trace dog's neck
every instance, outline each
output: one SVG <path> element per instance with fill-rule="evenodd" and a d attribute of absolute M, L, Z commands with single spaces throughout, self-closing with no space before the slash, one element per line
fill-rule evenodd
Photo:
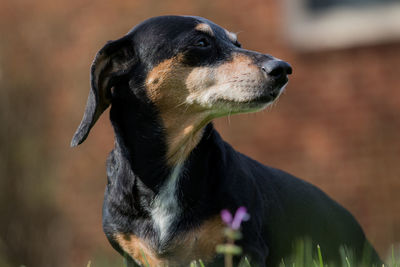
<path fill-rule="evenodd" d="M 163 120 L 160 115 L 156 113 L 154 108 L 148 106 L 148 103 L 143 104 L 138 100 L 132 103 L 132 100 L 123 101 L 113 104 L 110 114 L 116 137 L 116 144 L 115 149 L 119 150 L 123 156 L 129 163 L 132 170 L 136 177 L 140 178 L 145 185 L 156 192 L 169 178 L 179 176 L 176 172 L 190 166 L 186 163 L 191 159 L 190 155 L 193 150 L 198 148 L 200 143 L 209 143 L 206 139 L 211 136 L 215 131 L 211 123 L 204 119 L 195 118 L 191 120 L 184 121 L 178 113 L 173 120 Z M 196 160 L 201 163 L 201 158 Z M 195 119 L 197 123 L 192 123 Z"/>
<path fill-rule="evenodd" d="M 207 114 L 197 113 L 192 114 L 189 112 L 185 112 L 185 110 L 177 109 L 165 113 L 161 116 L 166 136 L 166 158 L 168 166 L 175 166 L 182 165 L 187 159 L 192 151 L 199 143 L 203 135 L 204 129 L 211 119 Z"/>
<path fill-rule="evenodd" d="M 184 120 L 183 117 L 189 115 L 182 112 L 175 112 L 176 115 L 166 114 L 171 116 L 161 116 L 155 106 L 151 106 L 146 100 L 133 95 L 122 87 L 119 94 L 115 99 L 114 97 L 110 113 L 110 118 L 115 132 L 116 140 L 116 149 L 120 151 L 125 160 L 129 162 L 129 165 L 136 178 L 138 178 L 150 189 L 157 193 L 158 190 L 173 173 L 173 170 L 193 168 L 192 164 L 188 164 L 193 156 L 192 150 L 197 150 L 201 147 L 214 147 L 214 141 L 220 138 L 211 124 L 207 124 L 208 120 L 203 116 L 193 118 Z M 195 180 L 197 175 L 199 179 L 205 179 L 202 177 L 202 171 L 191 172 L 191 180 Z M 196 159 L 197 164 L 207 164 L 202 162 L 206 162 L 210 158 L 201 156 Z M 202 149 L 202 153 L 208 151 L 210 148 Z"/>
<path fill-rule="evenodd" d="M 122 81 L 114 90 L 111 110 L 110 115 L 116 137 L 117 148 L 124 150 L 122 154 L 129 160 L 134 173 L 144 181 L 149 188 L 156 188 L 163 184 L 167 178 L 173 174 L 174 170 L 179 169 L 184 166 L 191 152 L 201 141 L 205 127 L 212 119 L 211 115 L 198 108 L 195 110 L 184 105 L 167 104 L 158 102 L 153 103 L 146 94 L 141 93 L 143 90 L 135 90 L 136 87 L 140 89 L 140 85 L 133 86 L 132 82 Z M 135 84 L 140 84 L 143 82 L 139 80 Z"/>
<path fill-rule="evenodd" d="M 110 117 L 115 133 L 115 150 L 119 150 L 123 160 L 128 162 L 129 166 L 136 178 L 139 178 L 145 186 L 154 191 L 162 184 L 163 178 L 168 176 L 172 169 L 166 164 L 165 155 L 167 151 L 165 133 L 160 121 L 159 117 L 154 108 L 133 96 L 128 94 L 124 94 L 117 98 L 113 99 L 113 103 L 110 112 Z"/>

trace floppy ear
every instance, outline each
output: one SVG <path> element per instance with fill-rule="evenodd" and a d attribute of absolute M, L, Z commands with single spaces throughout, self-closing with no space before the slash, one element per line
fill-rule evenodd
<path fill-rule="evenodd" d="M 83 118 L 71 141 L 71 147 L 81 144 L 87 137 L 91 129 L 100 116 L 108 107 L 111 103 L 111 88 L 116 78 L 126 74 L 129 70 L 133 62 L 130 39 L 126 36 L 116 41 L 109 41 L 96 55 L 91 67 L 91 90 L 90 90 Z"/>

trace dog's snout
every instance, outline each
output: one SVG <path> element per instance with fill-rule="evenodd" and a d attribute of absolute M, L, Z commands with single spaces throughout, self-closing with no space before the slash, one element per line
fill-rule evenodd
<path fill-rule="evenodd" d="M 261 67 L 262 71 L 266 73 L 267 75 L 276 79 L 279 79 L 287 76 L 288 75 L 292 74 L 292 67 L 287 62 L 280 60 L 270 60 L 263 62 Z"/>

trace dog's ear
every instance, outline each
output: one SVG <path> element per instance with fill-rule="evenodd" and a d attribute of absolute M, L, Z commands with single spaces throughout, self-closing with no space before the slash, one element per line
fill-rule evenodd
<path fill-rule="evenodd" d="M 91 129 L 100 116 L 108 107 L 111 103 L 111 89 L 117 78 L 127 73 L 132 65 L 134 60 L 130 39 L 126 36 L 116 41 L 109 41 L 96 55 L 91 67 L 91 87 L 82 121 L 75 133 L 71 142 L 72 147 L 79 145 L 86 139 Z"/>

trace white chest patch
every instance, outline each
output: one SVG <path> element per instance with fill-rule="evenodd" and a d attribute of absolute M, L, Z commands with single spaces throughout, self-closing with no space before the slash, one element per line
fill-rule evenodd
<path fill-rule="evenodd" d="M 161 188 L 158 194 L 155 198 L 153 204 L 153 208 L 151 214 L 153 220 L 153 224 L 155 228 L 159 231 L 160 242 L 162 242 L 168 237 L 169 229 L 171 225 L 174 221 L 180 214 L 181 210 L 178 204 L 177 197 L 177 187 L 183 164 L 179 162 L 174 168 L 171 173 L 170 177 L 166 180 L 164 184 Z"/>

